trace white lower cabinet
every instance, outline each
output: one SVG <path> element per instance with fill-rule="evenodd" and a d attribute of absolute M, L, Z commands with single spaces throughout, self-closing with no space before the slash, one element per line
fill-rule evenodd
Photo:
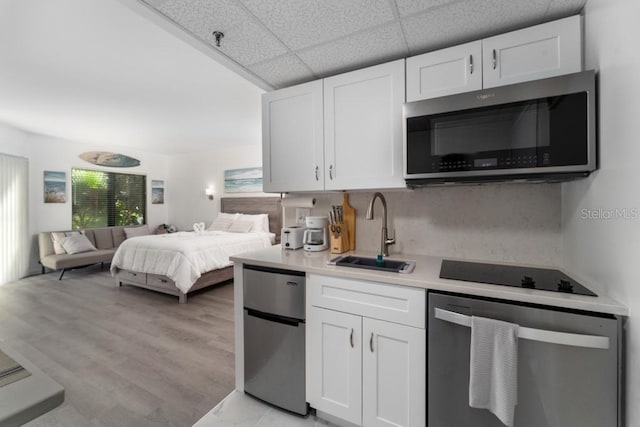
<path fill-rule="evenodd" d="M 425 426 L 426 378 L 426 330 L 373 319 L 363 318 L 363 338 L 365 342 L 362 361 L 363 389 L 362 405 L 363 406 L 363 426 Z"/>
<path fill-rule="evenodd" d="M 355 424 L 360 425 L 362 420 L 362 317 L 319 308 L 313 306 L 309 326 L 310 349 L 313 355 L 310 380 L 312 396 L 309 401 L 314 408 Z"/>
<path fill-rule="evenodd" d="M 309 403 L 317 410 L 355 425 L 370 426 L 424 426 L 426 421 L 426 330 L 418 322 L 418 327 L 362 316 L 363 306 L 354 306 L 353 314 L 314 305 L 314 296 L 319 294 L 312 289 L 307 318 L 308 326 L 308 391 Z M 312 276 L 307 285 L 321 287 L 324 282 L 326 289 L 335 289 L 336 283 L 357 284 L 365 294 L 369 289 L 384 307 L 385 290 L 390 301 L 393 297 L 394 289 L 401 291 L 405 287 L 359 281 Z M 423 290 L 408 289 L 419 304 L 410 304 L 421 310 L 424 318 L 424 304 L 425 294 Z M 324 300 L 315 298 L 315 304 L 322 304 Z M 385 317 L 384 308 L 378 315 Z"/>

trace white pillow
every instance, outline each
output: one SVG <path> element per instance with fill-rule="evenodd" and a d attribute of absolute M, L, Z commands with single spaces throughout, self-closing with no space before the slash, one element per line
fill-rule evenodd
<path fill-rule="evenodd" d="M 234 220 L 238 218 L 240 214 L 236 213 L 232 214 L 228 213 L 219 212 L 207 230 L 212 231 L 226 231 L 233 222 Z M 227 227 L 223 229 L 225 223 L 228 223 Z"/>
<path fill-rule="evenodd" d="M 257 214 L 253 215 L 247 214 L 241 214 L 239 219 L 246 220 L 250 220 L 253 225 L 251 231 L 254 232 L 264 232 L 269 233 L 269 222 L 267 214 Z"/>
<path fill-rule="evenodd" d="M 253 221 L 240 218 L 233 222 L 227 231 L 237 233 L 246 233 L 252 230 L 253 225 L 254 225 Z"/>
<path fill-rule="evenodd" d="M 149 229 L 148 225 L 142 225 L 144 226 L 129 228 L 125 228 L 124 231 L 126 235 L 127 238 L 133 238 L 131 237 L 150 235 L 151 233 Z"/>
<path fill-rule="evenodd" d="M 207 230 L 212 231 L 227 231 L 234 221 L 234 219 L 225 217 L 223 217 L 217 216 L 210 225 Z"/>
<path fill-rule="evenodd" d="M 68 236 L 80 235 L 80 231 L 70 231 L 68 232 L 52 232 L 51 237 L 53 244 L 55 254 L 65 254 L 66 252 L 62 245 L 60 243 L 61 240 Z"/>
<path fill-rule="evenodd" d="M 73 254 L 97 250 L 84 234 L 75 234 L 63 238 L 59 240 L 60 244 L 68 254 Z"/>

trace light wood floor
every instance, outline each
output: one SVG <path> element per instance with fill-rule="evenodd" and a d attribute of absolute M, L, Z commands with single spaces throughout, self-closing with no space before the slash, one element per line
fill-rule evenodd
<path fill-rule="evenodd" d="M 177 298 L 130 286 L 117 287 L 107 270 L 101 271 L 98 266 L 66 273 L 62 281 L 58 281 L 56 273 L 31 277 L 0 287 L 0 339 L 20 353 L 65 387 L 65 404 L 31 422 L 28 426 L 191 426 L 234 389 L 233 306 L 233 287 L 231 283 L 197 293 L 185 304 L 178 304 Z"/>

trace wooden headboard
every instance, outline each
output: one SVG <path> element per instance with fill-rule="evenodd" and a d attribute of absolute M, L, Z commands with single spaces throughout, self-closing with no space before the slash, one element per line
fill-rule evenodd
<path fill-rule="evenodd" d="M 276 240 L 279 244 L 282 225 L 282 216 L 281 199 L 272 197 L 236 197 L 232 198 L 220 198 L 221 212 L 228 213 L 261 214 L 269 214 L 269 227 L 271 232 L 276 234 Z"/>

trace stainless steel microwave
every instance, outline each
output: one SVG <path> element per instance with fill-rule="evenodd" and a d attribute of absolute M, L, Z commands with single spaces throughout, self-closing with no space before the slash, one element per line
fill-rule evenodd
<path fill-rule="evenodd" d="M 409 186 L 445 183 L 521 180 L 556 181 L 586 176 L 596 168 L 596 87 L 594 70 L 567 75 L 409 103 L 403 107 L 404 155 L 404 178 Z"/>

